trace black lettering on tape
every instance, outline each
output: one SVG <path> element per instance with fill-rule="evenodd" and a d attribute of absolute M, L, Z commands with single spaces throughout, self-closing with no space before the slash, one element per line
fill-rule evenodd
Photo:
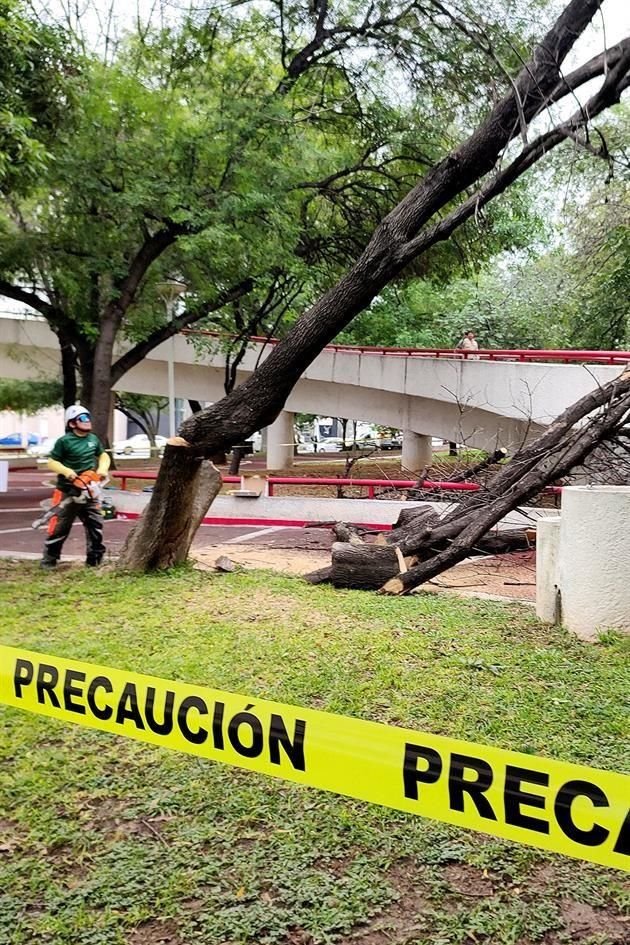
<path fill-rule="evenodd" d="M 621 828 L 619 836 L 613 849 L 615 853 L 630 856 L 630 811 L 629 811 Z"/>
<path fill-rule="evenodd" d="M 34 674 L 34 667 L 31 661 L 20 658 L 16 659 L 14 674 L 14 693 L 16 698 L 22 698 L 22 691 L 23 687 L 28 685 L 32 682 Z"/>
<path fill-rule="evenodd" d="M 117 708 L 115 722 L 119 725 L 123 725 L 125 720 L 130 719 L 138 729 L 144 730 L 145 728 L 138 706 L 137 692 L 135 683 L 131 682 L 127 682 L 124 687 Z"/>
<path fill-rule="evenodd" d="M 113 708 L 106 704 L 102 707 L 97 704 L 95 696 L 98 689 L 102 689 L 108 693 L 113 693 L 113 685 L 109 678 L 104 676 L 99 675 L 92 680 L 88 688 L 87 697 L 87 701 L 90 712 L 98 719 L 104 721 L 111 719 L 113 712 Z"/>
<path fill-rule="evenodd" d="M 85 706 L 81 703 L 77 703 L 73 702 L 73 697 L 83 698 L 83 687 L 79 688 L 72 685 L 72 683 L 77 682 L 85 683 L 86 678 L 86 674 L 78 670 L 67 669 L 65 674 L 63 694 L 64 698 L 64 707 L 66 711 L 74 712 L 78 714 L 86 714 Z"/>
<path fill-rule="evenodd" d="M 485 794 L 493 780 L 493 774 L 491 766 L 480 758 L 453 753 L 451 757 L 448 780 L 450 809 L 464 812 L 464 794 L 469 794 L 480 816 L 496 822 L 497 818 Z M 469 770 L 475 772 L 477 776 L 474 780 L 469 780 L 464 777 L 465 772 Z"/>
<path fill-rule="evenodd" d="M 208 715 L 208 708 L 204 700 L 200 697 L 193 695 L 183 698 L 178 711 L 178 725 L 184 737 L 193 744 L 201 744 L 205 742 L 208 736 L 208 731 L 201 726 L 196 732 L 189 728 L 187 716 L 189 710 L 195 708 L 202 715 Z"/>
<path fill-rule="evenodd" d="M 262 752 L 264 741 L 262 725 L 259 719 L 249 711 L 254 706 L 248 705 L 245 711 L 237 713 L 231 720 L 228 726 L 228 737 L 233 747 L 240 755 L 251 758 L 260 756 Z M 251 744 L 246 744 L 241 740 L 240 729 L 243 726 L 248 726 L 251 732 Z"/>
<path fill-rule="evenodd" d="M 213 739 L 214 747 L 220 750 L 224 750 L 224 739 L 222 727 L 225 705 L 223 702 L 216 701 L 214 706 L 212 726 Z"/>
<path fill-rule="evenodd" d="M 171 733 L 173 728 L 173 710 L 175 695 L 174 691 L 166 690 L 164 702 L 164 708 L 162 714 L 163 720 L 158 722 L 155 716 L 155 704 L 156 688 L 148 685 L 145 703 L 145 716 L 147 724 L 154 733 L 161 735 L 167 735 Z"/>
<path fill-rule="evenodd" d="M 403 768 L 404 797 L 418 801 L 418 783 L 433 784 L 437 782 L 442 772 L 442 760 L 438 752 L 432 748 L 406 743 Z M 428 764 L 425 770 L 418 770 L 418 762 L 420 758 Z"/>
<path fill-rule="evenodd" d="M 510 765 L 506 765 L 504 796 L 505 817 L 506 823 L 545 834 L 549 834 L 549 825 L 547 821 L 521 812 L 521 805 L 525 805 L 539 809 L 545 810 L 545 796 L 538 794 L 534 794 L 523 790 L 520 783 L 524 781 L 547 787 L 550 779 L 546 773 Z"/>
<path fill-rule="evenodd" d="M 295 720 L 293 740 L 289 737 L 284 721 L 280 715 L 272 713 L 270 725 L 269 744 L 270 761 L 274 764 L 280 765 L 280 745 L 284 749 L 295 770 L 305 771 L 304 743 L 306 722 L 299 719 Z"/>
<path fill-rule="evenodd" d="M 554 811 L 558 823 L 565 835 L 577 843 L 589 846 L 597 846 L 603 844 L 609 835 L 609 830 L 598 824 L 594 824 L 590 830 L 583 830 L 574 823 L 572 813 L 572 805 L 575 798 L 582 796 L 587 797 L 595 807 L 609 807 L 608 799 L 600 788 L 589 782 L 581 780 L 572 780 L 563 785 L 558 792 L 555 800 Z"/>
<path fill-rule="evenodd" d="M 49 698 L 52 705 L 57 708 L 62 708 L 54 689 L 58 682 L 59 674 L 55 666 L 48 664 L 39 664 L 36 686 L 38 704 L 45 705 L 45 699 L 44 694 L 48 693 Z"/>

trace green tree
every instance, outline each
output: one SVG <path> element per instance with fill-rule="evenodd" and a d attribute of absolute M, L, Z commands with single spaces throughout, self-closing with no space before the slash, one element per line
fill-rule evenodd
<path fill-rule="evenodd" d="M 384 1 L 365 12 L 355 3 L 270 5 L 263 10 L 254 2 L 236 17 L 225 13 L 193 14 L 172 32 L 141 33 L 121 49 L 113 65 L 83 60 L 71 88 L 80 108 L 70 109 L 56 135 L 54 157 L 36 193 L 23 200 L 6 199 L 0 228 L 0 292 L 31 306 L 46 317 L 60 341 L 66 404 L 76 399 L 78 375 L 81 396 L 91 408 L 97 431 L 104 435 L 111 409 L 111 388 L 154 347 L 188 325 L 200 323 L 229 336 L 226 390 L 230 390 L 250 333 L 282 331 L 335 280 L 360 250 L 383 215 L 479 114 L 485 92 L 492 95 L 495 81 L 485 49 L 460 30 L 447 28 L 451 20 L 436 7 L 434 17 L 426 17 L 423 4 Z M 483 238 L 472 228 L 460 245 L 438 244 L 417 263 L 409 259 L 407 275 L 445 272 L 467 253 L 484 255 Z M 516 62 L 524 49 L 521 22 L 504 37 L 505 14 L 498 15 L 485 29 L 506 63 Z M 167 324 L 156 285 L 173 274 L 190 286 L 185 305 Z M 395 103 L 386 86 L 392 74 L 398 78 L 423 79 L 421 94 L 403 104 Z M 456 75 L 444 70 L 444 61 L 458 62 Z M 122 339 L 129 348 L 121 357 L 113 352 Z M 385 51 L 393 57 L 387 71 L 383 65 Z"/>
<path fill-rule="evenodd" d="M 0 409 L 19 413 L 34 414 L 45 408 L 61 404 L 63 395 L 61 382 L 49 381 L 13 381 L 0 379 Z"/>
<path fill-rule="evenodd" d="M 46 26 L 28 14 L 26 5 L 19 0 L 0 0 L 0 194 L 22 194 L 35 184 L 45 170 L 56 131 L 69 104 L 66 76 L 75 66 L 67 37 L 61 28 Z"/>

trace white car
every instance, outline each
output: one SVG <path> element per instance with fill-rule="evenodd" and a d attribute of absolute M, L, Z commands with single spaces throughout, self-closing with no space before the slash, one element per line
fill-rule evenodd
<path fill-rule="evenodd" d="M 114 456 L 120 458 L 126 457 L 141 458 L 150 458 L 151 454 L 150 442 L 147 435 L 141 433 L 133 436 L 125 440 L 114 443 L 113 452 Z M 158 452 L 158 456 L 162 456 L 167 440 L 165 436 L 157 435 L 155 439 Z"/>
<path fill-rule="evenodd" d="M 343 438 L 331 437 L 319 441 L 316 445 L 316 453 L 341 452 L 343 449 Z"/>
<path fill-rule="evenodd" d="M 39 443 L 28 448 L 27 455 L 33 456 L 44 459 L 48 457 L 57 439 L 53 437 L 46 437 Z"/>

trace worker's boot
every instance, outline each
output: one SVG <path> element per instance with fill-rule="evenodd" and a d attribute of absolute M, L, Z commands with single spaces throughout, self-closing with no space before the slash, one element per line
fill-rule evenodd
<path fill-rule="evenodd" d="M 50 556 L 44 554 L 40 561 L 39 565 L 40 569 L 45 570 L 54 570 L 58 564 L 57 559 Z"/>

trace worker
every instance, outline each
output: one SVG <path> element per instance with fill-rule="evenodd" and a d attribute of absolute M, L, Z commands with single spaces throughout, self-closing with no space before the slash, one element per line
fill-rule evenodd
<path fill-rule="evenodd" d="M 47 570 L 54 569 L 59 561 L 63 545 L 70 532 L 74 520 L 78 516 L 84 527 L 86 535 L 86 566 L 96 566 L 101 563 L 105 552 L 103 541 L 103 520 L 99 498 L 93 495 L 91 483 L 105 479 L 111 460 L 99 439 L 92 431 L 90 412 L 79 403 L 67 408 L 65 412 L 66 433 L 56 440 L 48 459 L 48 468 L 57 475 L 56 489 L 53 494 L 53 507 L 60 506 L 49 522 L 40 567 Z"/>

